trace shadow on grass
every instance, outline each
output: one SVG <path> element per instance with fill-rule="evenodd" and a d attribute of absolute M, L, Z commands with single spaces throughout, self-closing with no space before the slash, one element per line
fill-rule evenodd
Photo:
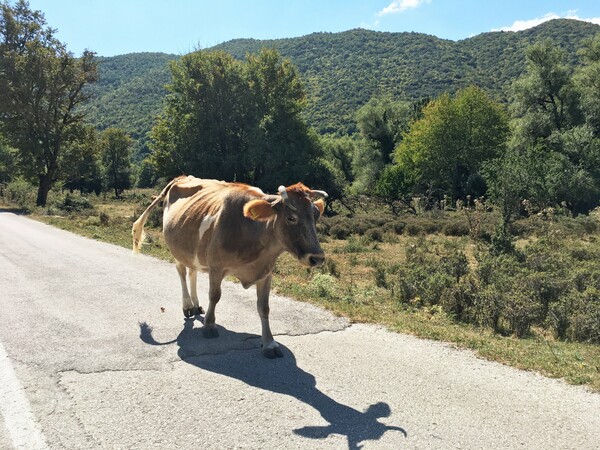
<path fill-rule="evenodd" d="M 325 439 L 332 434 L 345 435 L 349 449 L 360 449 L 360 442 L 379 439 L 388 431 L 396 431 L 399 436 L 406 437 L 407 433 L 403 428 L 382 423 L 377 419 L 391 416 L 391 409 L 386 402 L 377 402 L 360 411 L 336 401 L 318 389 L 315 376 L 297 367 L 295 355 L 288 348 L 281 346 L 285 358 L 271 360 L 264 358 L 259 350 L 260 336 L 246 333 L 235 333 L 219 327 L 220 337 L 216 339 L 206 339 L 201 336 L 202 327 L 194 328 L 194 319 L 185 319 L 183 329 L 175 339 L 167 342 L 157 342 L 152 335 L 152 328 L 146 323 L 140 323 L 140 339 L 148 345 L 164 345 L 176 343 L 179 347 L 178 355 L 185 362 L 201 369 L 239 380 L 251 386 L 267 391 L 290 396 L 312 407 L 320 413 L 328 425 L 309 425 L 293 430 L 295 434 L 311 439 Z"/>

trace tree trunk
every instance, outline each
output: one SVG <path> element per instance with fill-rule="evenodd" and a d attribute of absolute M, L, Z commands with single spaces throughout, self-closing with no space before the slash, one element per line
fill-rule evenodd
<path fill-rule="evenodd" d="M 46 206 L 48 194 L 52 184 L 52 176 L 49 174 L 39 175 L 39 183 L 37 195 L 36 205 L 44 207 Z"/>

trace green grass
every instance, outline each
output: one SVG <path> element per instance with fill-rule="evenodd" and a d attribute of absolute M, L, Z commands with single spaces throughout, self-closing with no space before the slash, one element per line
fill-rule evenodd
<path fill-rule="evenodd" d="M 465 252 L 470 266 L 477 266 L 476 255 L 483 243 L 468 236 L 448 236 L 440 234 L 425 234 L 423 230 L 430 228 L 432 219 L 425 218 L 422 226 L 417 218 L 409 217 L 414 233 L 391 234 L 386 230 L 381 242 L 374 242 L 366 237 L 357 235 L 346 240 L 324 237 L 321 242 L 329 260 L 323 269 L 309 271 L 299 264 L 288 253 L 281 256 L 276 266 L 273 287 L 278 293 L 321 306 L 354 322 L 381 324 L 396 332 L 412 334 L 423 338 L 449 342 L 460 348 L 470 349 L 482 357 L 525 370 L 534 371 L 578 385 L 585 385 L 594 391 L 600 392 L 600 345 L 557 340 L 545 330 L 535 328 L 524 338 L 494 333 L 489 329 L 455 321 L 438 305 L 421 304 L 418 299 L 407 303 L 399 302 L 394 291 L 394 277 L 398 269 L 404 266 L 412 249 L 425 247 L 434 255 L 442 255 L 457 251 Z M 31 217 L 57 227 L 95 239 L 131 249 L 131 223 L 143 210 L 142 202 L 147 202 L 150 195 L 149 191 L 126 201 L 92 198 L 94 209 L 78 213 L 65 214 L 51 208 L 52 215 L 48 215 L 48 209 L 33 208 Z M 172 260 L 159 228 L 145 227 L 149 240 L 142 248 L 142 252 L 167 260 Z M 591 234 L 585 230 L 590 225 L 582 221 L 578 236 L 569 236 L 577 245 L 598 246 L 593 229 Z M 516 246 L 523 249 L 529 242 L 538 242 L 538 236 L 534 233 L 521 237 Z M 547 224 L 531 224 L 527 227 L 547 234 Z M 444 223 L 436 223 L 436 229 L 443 230 Z M 451 216 L 452 223 L 459 220 L 458 216 Z M 573 224 L 568 224 L 567 228 L 573 229 Z"/>

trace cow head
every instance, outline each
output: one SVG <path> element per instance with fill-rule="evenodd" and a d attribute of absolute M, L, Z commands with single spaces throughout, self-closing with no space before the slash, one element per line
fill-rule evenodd
<path fill-rule="evenodd" d="M 304 264 L 311 267 L 317 267 L 322 265 L 325 258 L 316 234 L 316 222 L 323 213 L 325 205 L 324 198 L 328 195 L 323 191 L 312 190 L 300 183 L 285 188 L 282 185 L 279 189 L 279 195 L 270 195 L 263 198 L 249 201 L 244 207 L 244 215 L 252 220 L 261 221 L 274 221 L 275 235 L 284 248 Z"/>

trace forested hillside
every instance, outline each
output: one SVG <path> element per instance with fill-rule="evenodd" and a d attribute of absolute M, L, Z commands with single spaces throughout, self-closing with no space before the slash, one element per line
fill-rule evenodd
<path fill-rule="evenodd" d="M 283 57 L 290 59 L 298 68 L 308 93 L 307 120 L 318 132 L 346 134 L 356 132 L 354 116 L 356 110 L 374 96 L 389 95 L 396 99 L 417 100 L 427 97 L 433 98 L 444 92 L 452 92 L 471 84 L 481 86 L 501 101 L 506 98 L 508 85 L 524 72 L 525 66 L 525 49 L 534 42 L 548 37 L 565 50 L 571 63 L 577 63 L 577 52 L 582 40 L 600 32 L 600 26 L 575 20 L 561 19 L 546 22 L 534 28 L 519 32 L 490 32 L 457 42 L 417 33 L 385 33 L 359 29 L 338 33 L 317 33 L 297 38 L 270 40 L 237 39 L 221 44 L 208 50 L 223 50 L 240 59 L 265 47 L 277 49 Z M 137 152 L 144 152 L 143 143 L 157 113 L 161 110 L 164 87 L 170 76 L 167 62 L 179 56 L 156 53 L 140 53 L 100 59 L 98 83 L 92 88 L 96 97 L 90 104 L 90 120 L 100 128 L 115 126 L 125 129 L 137 140 L 141 140 Z"/>
<path fill-rule="evenodd" d="M 96 83 L 88 87 L 92 94 L 92 100 L 85 106 L 89 113 L 90 121 L 99 128 L 118 127 L 128 132 L 136 143 L 135 154 L 141 156 L 147 151 L 145 147 L 146 135 L 153 123 L 154 118 L 160 113 L 166 91 L 164 87 L 170 80 L 168 62 L 179 57 L 162 53 L 136 53 L 107 58 L 100 57 L 98 66 L 99 78 Z"/>

